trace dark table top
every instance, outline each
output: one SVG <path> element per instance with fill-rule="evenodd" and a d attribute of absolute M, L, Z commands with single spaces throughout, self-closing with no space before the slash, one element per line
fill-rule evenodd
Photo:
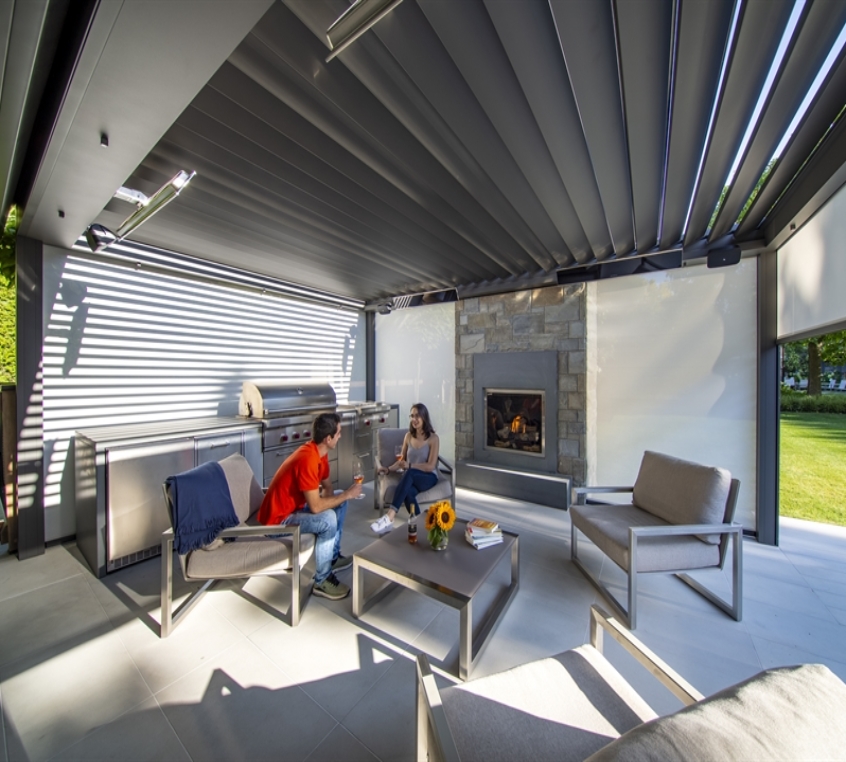
<path fill-rule="evenodd" d="M 509 532 L 503 532 L 503 542 L 480 550 L 473 547 L 465 540 L 464 533 L 466 522 L 458 521 L 450 532 L 450 541 L 446 550 L 435 552 L 429 545 L 425 530 L 421 529 L 417 544 L 409 544 L 405 528 L 398 528 L 378 539 L 358 552 L 354 556 L 398 573 L 443 587 L 466 598 L 471 599 L 504 557 L 509 554 L 518 536 Z"/>

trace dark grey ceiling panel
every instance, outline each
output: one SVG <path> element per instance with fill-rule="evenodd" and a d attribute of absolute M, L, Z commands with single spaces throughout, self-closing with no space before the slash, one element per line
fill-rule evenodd
<path fill-rule="evenodd" d="M 477 294 L 559 282 L 559 269 L 677 246 L 684 227 L 706 140 L 708 144 L 684 253 L 690 258 L 706 244 L 701 237 L 777 46 L 793 0 L 741 0 L 741 24 L 721 93 L 716 92 L 735 0 L 405 0 L 328 64 L 325 29 L 350 6 L 348 0 L 250 0 L 251 15 L 233 35 L 233 15 L 242 12 L 229 0 L 224 14 L 215 3 L 203 4 L 209 26 L 233 51 L 215 57 L 196 39 L 193 50 L 207 59 L 200 87 L 157 81 L 169 115 L 157 128 L 138 126 L 141 149 L 131 163 L 121 158 L 110 171 L 149 196 L 183 167 L 198 173 L 178 199 L 132 233 L 135 240 L 366 301 L 441 289 Z M 846 1 L 809 0 L 804 20 L 715 231 L 726 246 L 737 239 L 730 229 L 750 180 L 754 183 L 846 18 Z M 835 129 L 806 167 L 802 163 L 846 101 L 846 64 L 839 62 L 737 235 L 758 238 L 807 202 L 838 170 L 826 165 L 844 154 L 843 127 Z M 96 46 L 85 52 L 98 102 L 119 102 L 129 80 L 124 70 L 99 66 Z M 127 25 L 110 45 L 155 56 L 157 43 L 144 24 Z M 33 216 L 56 221 L 55 199 L 72 194 L 73 184 L 51 181 L 51 200 L 33 193 Z M 132 211 L 124 201 L 111 200 L 96 220 L 114 228 Z M 100 130 L 87 130 L 100 169 L 108 168 L 109 154 L 96 145 Z M 89 149 L 77 141 L 56 158 L 61 166 L 80 166 L 70 153 Z M 117 6 L 101 3 L 95 19 L 103 28 Z M 798 170 L 800 175 L 769 218 L 764 216 Z M 715 97 L 721 98 L 710 137 L 708 123 Z M 193 0 L 180 0 L 180 12 L 197 12 Z M 159 21 L 177 18 L 161 4 Z"/>
<path fill-rule="evenodd" d="M 842 53 L 839 62 L 834 66 L 827 82 L 821 90 L 782 156 L 737 231 L 736 236 L 742 240 L 760 236 L 759 227 L 786 187 L 808 158 L 820 139 L 846 104 L 846 57 Z"/>
<path fill-rule="evenodd" d="M 677 244 L 681 238 L 707 130 L 712 105 L 715 97 L 721 64 L 731 21 L 732 3 L 722 1 L 690 2 L 681 2 L 680 25 L 670 128 L 670 143 L 667 177 L 666 197 L 664 201 L 663 228 L 659 233 L 659 244 L 663 249 Z"/>
<path fill-rule="evenodd" d="M 666 147 L 670 60 L 673 6 L 672 0 L 616 0 L 615 5 L 627 135 L 628 139 L 637 250 L 642 253 L 657 245 L 664 160 Z"/>
<path fill-rule="evenodd" d="M 794 46 L 786 60 L 758 128 L 712 232 L 711 238 L 721 237 L 732 229 L 739 214 L 767 165 L 839 33 L 846 21 L 846 3 L 835 0 L 817 0 L 808 6 L 802 25 L 798 30 Z"/>
<path fill-rule="evenodd" d="M 516 3 L 505 0 L 486 0 L 486 6 L 560 176 L 563 181 L 589 243 L 593 257 L 602 259 L 613 253 L 610 235 L 584 134 L 551 15 L 547 4 L 538 0 Z"/>
<path fill-rule="evenodd" d="M 493 180 L 505 190 L 512 205 L 538 234 L 546 249 L 551 252 L 568 250 L 585 251 L 587 242 L 560 177 L 557 173 L 538 127 L 482 0 L 466 0 L 460 3 L 445 4 L 436 0 L 418 0 L 420 7 L 472 92 L 469 97 L 461 97 L 463 88 L 455 88 L 458 78 L 449 81 L 457 97 L 449 105 L 439 96 L 444 87 L 443 78 L 432 79 L 432 69 L 429 65 L 415 66 L 415 79 L 443 115 L 451 112 L 456 117 L 467 113 L 469 104 L 476 101 L 484 111 L 484 121 L 478 117 L 473 125 L 465 118 L 449 119 L 456 133 Z M 412 67 L 400 50 L 396 50 L 397 59 L 409 73 Z M 496 130 L 499 140 L 479 140 L 489 129 Z M 413 26 L 410 34 L 415 35 L 423 24 Z M 505 156 L 496 143 L 501 142 L 509 155 Z M 483 150 L 486 141 L 491 144 L 486 156 Z M 575 259 L 569 256 L 563 264 L 571 264 Z M 429 80 L 424 87 L 420 80 L 425 76 Z M 573 246 L 564 243 L 565 239 L 571 239 Z M 508 170 L 511 176 L 504 176 L 504 170 Z"/>
<path fill-rule="evenodd" d="M 716 118 L 684 242 L 689 245 L 703 237 L 718 202 L 723 187 L 749 121 L 752 115 L 794 5 L 793 0 L 747 0 L 743 8 L 718 113 Z"/>
<path fill-rule="evenodd" d="M 611 3 L 592 0 L 549 0 L 587 143 L 615 253 L 619 256 L 632 253 L 635 247 L 630 172 L 617 62 L 617 48 Z M 660 88 L 660 80 L 653 85 Z"/>
<path fill-rule="evenodd" d="M 764 240 L 773 241 L 776 237 L 783 240 L 810 218 L 810 216 L 843 187 L 846 162 L 846 120 L 841 118 L 834 126 L 830 133 L 811 157 L 799 175 L 782 196 L 763 226 Z"/>
<path fill-rule="evenodd" d="M 353 69 L 374 67 L 365 45 L 354 44 L 328 65 L 323 62 L 325 51 L 320 42 L 305 32 L 296 19 L 282 5 L 276 5 L 253 34 L 266 47 L 269 54 L 277 57 L 297 72 L 302 89 L 308 99 L 319 101 L 321 106 L 334 117 L 332 124 L 321 123 L 314 125 L 323 130 L 332 129 L 332 137 L 379 171 L 391 172 L 417 188 L 417 201 L 437 214 L 452 219 L 463 228 L 461 232 L 502 267 L 512 273 L 535 270 L 537 264 L 497 217 L 490 214 L 473 193 L 457 180 L 395 116 L 370 91 L 372 81 L 365 87 L 360 80 L 363 75 Z M 380 77 L 379 83 L 399 98 L 403 95 L 381 68 L 374 73 Z M 364 43 L 380 46 L 371 35 Z M 240 51 L 236 51 L 231 60 L 237 65 Z M 491 192 L 498 192 L 494 185 Z"/>
<path fill-rule="evenodd" d="M 503 57 L 492 29 L 476 29 L 472 41 L 462 41 L 464 29 L 479 20 L 491 27 L 481 5 L 481 18 L 472 14 L 476 0 L 469 0 L 469 4 L 450 5 L 450 22 L 442 31 L 446 39 L 441 38 L 415 3 L 402 6 L 395 14 L 392 26 L 375 29 L 376 35 L 444 121 L 484 174 L 484 182 L 477 183 L 474 195 L 534 259 L 539 269 L 549 269 L 558 264 L 549 252 L 564 249 L 564 244 L 511 153 L 474 92 L 474 82 L 466 79 L 466 58 L 469 51 L 480 55 L 486 66 L 495 70 L 501 63 L 496 56 Z M 393 111 L 394 104 L 383 97 L 382 102 Z M 510 103 L 516 112 L 520 109 L 520 100 Z M 439 14 L 433 12 L 436 23 Z"/>

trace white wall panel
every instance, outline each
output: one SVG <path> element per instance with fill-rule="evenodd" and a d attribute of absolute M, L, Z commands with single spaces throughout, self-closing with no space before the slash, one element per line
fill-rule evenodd
<path fill-rule="evenodd" d="M 365 334 L 363 313 L 148 271 L 137 271 L 105 261 L 82 257 L 64 250 L 45 246 L 44 303 L 44 434 L 46 475 L 45 492 L 46 540 L 53 540 L 75 533 L 73 475 L 68 467 L 68 441 L 77 429 L 236 414 L 242 381 L 252 379 L 326 379 L 335 389 L 339 402 L 365 398 Z"/>
<path fill-rule="evenodd" d="M 738 266 L 713 270 L 697 267 L 589 283 L 587 340 L 588 352 L 588 485 L 632 485 L 644 450 L 648 449 L 707 464 L 728 468 L 741 482 L 738 515 L 748 529 L 755 526 L 756 484 L 757 317 L 756 296 L 757 259 L 743 259 Z"/>
<path fill-rule="evenodd" d="M 455 305 L 447 303 L 417 307 L 376 316 L 376 395 L 377 399 L 400 404 L 400 426 L 406 426 L 408 412 L 413 404 L 420 402 L 427 406 L 440 439 L 441 454 L 454 463 L 455 443 Z"/>
<path fill-rule="evenodd" d="M 778 338 L 800 334 L 810 335 L 813 330 L 823 334 L 828 326 L 846 321 L 846 217 L 846 188 L 841 188 L 778 252 Z"/>

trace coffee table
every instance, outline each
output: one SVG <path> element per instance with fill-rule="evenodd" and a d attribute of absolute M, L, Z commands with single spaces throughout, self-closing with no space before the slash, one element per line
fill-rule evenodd
<path fill-rule="evenodd" d="M 385 535 L 353 555 L 353 594 L 352 613 L 357 619 L 371 605 L 383 597 L 396 585 L 410 589 L 458 610 L 460 614 L 459 649 L 459 679 L 467 679 L 501 616 L 519 588 L 519 536 L 513 533 L 503 531 L 503 543 L 480 550 L 474 548 L 463 538 L 464 522 L 457 522 L 452 532 L 450 544 L 445 551 L 434 552 L 426 542 L 424 532 L 416 545 L 409 544 L 405 532 L 398 529 Z M 510 585 L 502 591 L 474 633 L 473 628 L 473 599 L 498 566 L 510 554 Z M 365 601 L 364 594 L 365 571 L 387 581 Z"/>

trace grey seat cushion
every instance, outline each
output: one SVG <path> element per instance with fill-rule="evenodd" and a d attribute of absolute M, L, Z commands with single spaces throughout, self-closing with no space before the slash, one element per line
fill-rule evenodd
<path fill-rule="evenodd" d="M 419 493 L 417 497 L 418 504 L 431 503 L 439 500 L 452 499 L 452 485 L 450 479 L 438 471 L 438 482 L 429 490 Z M 401 478 L 401 474 L 391 473 L 380 477 L 379 483 L 382 499 L 386 505 L 392 501 L 397 486 Z"/>
<path fill-rule="evenodd" d="M 441 691 L 448 722 L 462 761 L 483 760 L 487 762 L 523 760 L 581 760 L 630 729 L 656 716 L 654 712 L 600 653 L 589 644 L 553 657 L 543 659 Z"/>
<path fill-rule="evenodd" d="M 600 549 L 619 566 L 626 571 L 629 567 L 629 527 L 652 526 L 665 526 L 669 523 L 631 504 L 619 505 L 608 505 L 570 506 L 571 522 Z M 701 542 L 696 536 L 676 536 L 678 537 L 638 538 L 638 572 L 666 572 L 718 566 L 720 561 L 719 546 Z"/>
<path fill-rule="evenodd" d="M 665 762 L 744 760 L 843 760 L 846 755 L 846 685 L 825 666 L 816 663 L 765 671 L 752 678 L 671 715 L 633 729 L 589 758 L 593 762 L 661 760 Z"/>
<path fill-rule="evenodd" d="M 731 481 L 731 474 L 725 469 L 702 465 L 651 451 L 645 451 L 634 487 L 632 503 L 636 506 L 671 524 L 682 524 L 723 523 Z M 719 543 L 720 535 L 701 535 L 700 539 L 711 544 Z"/>
<path fill-rule="evenodd" d="M 228 542 L 212 550 L 197 550 L 188 555 L 186 561 L 186 578 L 191 579 L 215 579 L 238 578 L 248 576 L 270 576 L 289 573 L 292 567 L 291 556 L 292 541 L 286 538 L 278 539 L 262 537 L 238 538 L 235 542 Z M 315 536 L 311 534 L 301 534 L 300 564 L 302 568 L 313 552 Z"/>

